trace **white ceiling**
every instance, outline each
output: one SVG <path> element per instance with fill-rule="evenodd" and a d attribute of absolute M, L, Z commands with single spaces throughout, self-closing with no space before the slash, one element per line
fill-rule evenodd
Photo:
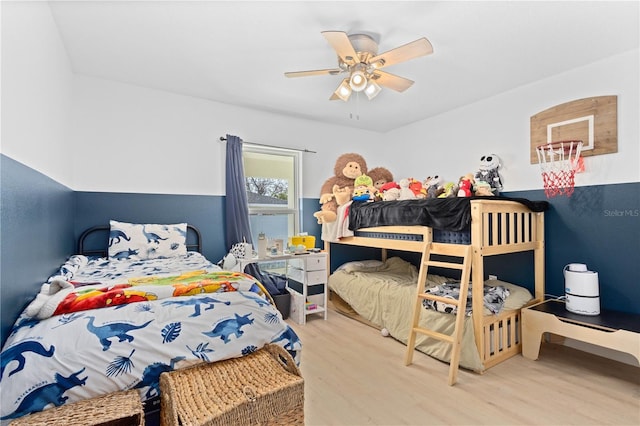
<path fill-rule="evenodd" d="M 51 7 L 74 71 L 78 73 L 275 113 L 384 132 L 619 53 L 639 48 L 639 1 L 568 1 L 564 2 L 484 1 L 335 1 L 237 1 L 51 1 Z M 434 46 L 434 54 L 384 68 L 389 72 L 414 80 L 415 84 L 402 94 L 386 89 L 371 102 L 363 95 L 348 102 L 328 100 L 344 76 L 319 76 L 290 79 L 283 72 L 331 68 L 338 64 L 335 53 L 321 34 L 325 29 L 373 35 L 379 42 L 379 51 L 383 52 L 422 37 L 428 38 Z"/>

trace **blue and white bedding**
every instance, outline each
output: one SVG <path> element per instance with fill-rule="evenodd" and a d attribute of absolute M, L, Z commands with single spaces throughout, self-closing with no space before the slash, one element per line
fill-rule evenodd
<path fill-rule="evenodd" d="M 249 286 L 252 290 L 225 291 L 144 301 L 52 316 L 42 320 L 35 318 L 38 297 L 18 319 L 1 353 L 0 385 L 2 389 L 0 416 L 3 425 L 10 419 L 52 407 L 125 389 L 138 389 L 144 402 L 158 397 L 160 373 L 202 362 L 212 362 L 246 355 L 269 343 L 279 344 L 291 353 L 298 363 L 301 343 L 295 333 L 283 320 L 281 315 L 260 290 L 261 286 Z M 73 256 L 43 287 L 40 294 L 51 290 L 51 283 L 63 280 L 76 286 L 112 285 L 134 277 L 175 275 L 187 271 L 220 271 L 218 267 L 199 254 L 191 252 L 186 255 L 169 259 L 125 260 L 90 259 L 83 256 Z"/>

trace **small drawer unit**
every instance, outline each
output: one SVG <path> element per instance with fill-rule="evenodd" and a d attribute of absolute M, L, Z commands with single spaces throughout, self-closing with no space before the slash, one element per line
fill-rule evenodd
<path fill-rule="evenodd" d="M 307 316 L 313 314 L 323 314 L 325 321 L 327 317 L 327 258 L 326 253 L 309 253 L 311 254 L 300 255 L 288 260 L 287 265 L 287 287 L 292 294 L 291 305 L 290 318 L 298 324 L 305 324 Z"/>

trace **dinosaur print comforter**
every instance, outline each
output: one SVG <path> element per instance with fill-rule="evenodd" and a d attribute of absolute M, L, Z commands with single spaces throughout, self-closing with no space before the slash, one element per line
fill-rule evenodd
<path fill-rule="evenodd" d="M 269 343 L 279 344 L 289 351 L 298 363 L 301 343 L 293 330 L 282 320 L 282 316 L 267 299 L 261 285 L 248 275 L 223 271 L 199 254 L 192 252 L 183 257 L 142 261 L 95 259 L 75 255 L 46 283 L 34 301 L 17 320 L 1 353 L 0 385 L 2 389 L 0 420 L 4 426 L 11 419 L 52 407 L 125 389 L 138 389 L 144 402 L 158 401 L 160 373 L 202 362 L 212 362 L 248 354 Z M 78 309 L 38 316 L 45 306 L 61 306 L 58 302 L 51 304 L 49 296 L 68 290 L 65 298 L 76 300 L 86 294 L 97 296 L 97 302 Z M 107 303 L 102 293 L 119 285 L 127 285 L 120 289 L 145 292 L 144 298 L 132 293 L 127 303 Z"/>

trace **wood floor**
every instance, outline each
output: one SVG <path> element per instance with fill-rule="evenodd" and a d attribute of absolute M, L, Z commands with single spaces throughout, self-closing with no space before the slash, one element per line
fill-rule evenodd
<path fill-rule="evenodd" d="M 460 369 L 457 385 L 447 386 L 448 365 L 416 351 L 412 366 L 403 365 L 405 346 L 392 338 L 383 338 L 377 330 L 330 310 L 327 322 L 320 316 L 309 316 L 306 325 L 290 323 L 303 342 L 301 368 L 305 381 L 305 421 L 306 425 L 545 425 L 640 425 L 640 368 L 554 344 L 544 344 L 538 360 L 533 362 L 518 355 L 488 370 L 482 375 Z"/>

